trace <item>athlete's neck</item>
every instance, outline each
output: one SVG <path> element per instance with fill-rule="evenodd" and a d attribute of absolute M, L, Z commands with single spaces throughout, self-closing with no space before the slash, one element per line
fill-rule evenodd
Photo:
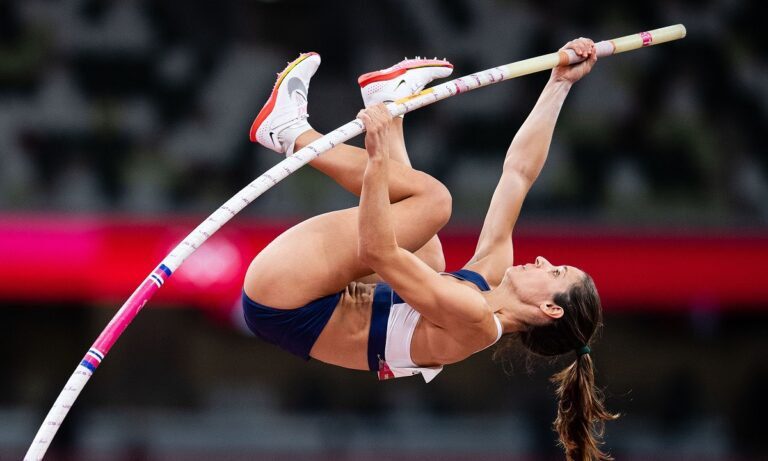
<path fill-rule="evenodd" d="M 528 327 L 524 320 L 523 310 L 521 309 L 522 303 L 513 292 L 503 285 L 499 285 L 498 287 L 492 290 L 481 293 L 484 297 L 496 316 L 499 318 L 502 324 L 504 334 L 525 331 Z"/>

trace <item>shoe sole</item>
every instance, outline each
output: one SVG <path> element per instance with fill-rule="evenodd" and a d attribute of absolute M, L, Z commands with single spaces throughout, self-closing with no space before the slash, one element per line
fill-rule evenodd
<path fill-rule="evenodd" d="M 280 85 L 289 72 L 295 68 L 299 64 L 311 56 L 318 55 L 316 52 L 302 53 L 297 59 L 290 63 L 288 65 L 282 72 L 278 74 L 278 78 L 274 86 L 269 98 L 256 117 L 250 128 L 250 140 L 253 142 L 258 142 L 256 135 L 259 127 L 270 114 L 274 108 L 276 101 L 278 92 Z"/>
<path fill-rule="evenodd" d="M 411 60 L 399 68 L 387 71 L 382 70 L 371 72 L 361 75 L 358 79 L 358 83 L 361 89 L 374 82 L 390 80 L 405 73 L 410 70 L 419 68 L 434 67 L 453 68 L 452 64 L 446 61 L 438 60 Z"/>

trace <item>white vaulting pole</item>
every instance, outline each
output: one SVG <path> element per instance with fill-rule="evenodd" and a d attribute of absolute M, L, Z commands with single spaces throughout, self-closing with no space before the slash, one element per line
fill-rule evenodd
<path fill-rule="evenodd" d="M 364 126 L 360 120 L 355 119 L 306 146 L 268 170 L 232 197 L 192 231 L 144 280 L 118 311 L 85 355 L 57 398 L 38 431 L 24 459 L 30 461 L 42 459 L 58 429 L 83 388 L 116 341 L 134 318 L 152 296 L 192 253 L 227 222 L 259 196 L 286 177 L 330 149 L 364 132 Z M 389 104 L 388 108 L 393 115 L 401 115 L 449 97 L 506 80 L 583 60 L 569 49 L 493 68 L 449 81 Z M 596 44 L 598 56 L 602 57 L 683 38 L 687 32 L 682 24 L 667 27 L 600 42 Z"/>

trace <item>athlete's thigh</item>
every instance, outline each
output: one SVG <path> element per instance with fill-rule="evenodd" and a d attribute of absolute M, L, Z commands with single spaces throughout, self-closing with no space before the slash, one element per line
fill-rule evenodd
<path fill-rule="evenodd" d="M 244 289 L 247 295 L 259 303 L 278 308 L 295 308 L 315 299 L 340 291 L 351 282 L 372 273 L 370 269 L 358 260 L 358 207 L 328 213 L 314 217 L 295 226 L 280 235 L 254 258 L 246 275 Z M 412 251 L 419 249 L 432 237 L 442 224 L 424 218 L 423 202 L 406 200 L 392 205 L 392 209 L 398 243 L 402 247 Z"/>

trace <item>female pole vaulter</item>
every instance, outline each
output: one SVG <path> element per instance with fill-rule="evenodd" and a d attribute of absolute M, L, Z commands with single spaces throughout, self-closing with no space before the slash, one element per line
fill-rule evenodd
<path fill-rule="evenodd" d="M 513 265 L 512 233 L 524 199 L 544 165 L 560 109 L 573 84 L 589 73 L 598 58 L 592 40 L 580 38 L 563 46 L 588 59 L 575 65 L 556 67 L 532 111 L 515 136 L 504 159 L 501 178 L 494 193 L 472 259 L 458 272 L 444 272 L 444 260 L 437 234 L 451 215 L 451 194 L 437 179 L 411 168 L 403 138 L 403 118 L 391 116 L 383 104 L 418 92 L 434 79 L 449 76 L 453 67 L 443 60 L 406 60 L 390 68 L 361 76 L 359 80 L 366 108 L 358 116 L 366 126 L 365 151 L 342 143 L 310 163 L 361 199 L 358 207 L 317 215 L 285 231 L 255 257 L 246 274 L 243 293 L 243 308 L 247 325 L 257 336 L 307 360 L 311 358 L 346 368 L 375 371 L 381 379 L 421 374 L 428 383 L 447 365 L 461 361 L 505 338 L 518 338 L 527 350 L 546 357 L 573 353 L 574 361 L 551 379 L 557 384 L 558 410 L 555 428 L 568 459 L 611 459 L 600 448 L 603 423 L 618 417 L 605 409 L 595 383 L 589 342 L 601 324 L 602 313 L 599 297 L 591 277 L 574 266 L 554 265 L 542 257 L 529 264 Z M 280 74 L 271 95 L 251 127 L 251 139 L 271 149 L 288 155 L 322 136 L 308 124 L 307 102 L 309 82 L 320 64 L 320 55 L 310 53 L 301 55 Z M 495 352 L 504 356 L 512 343 L 505 340 Z"/>

